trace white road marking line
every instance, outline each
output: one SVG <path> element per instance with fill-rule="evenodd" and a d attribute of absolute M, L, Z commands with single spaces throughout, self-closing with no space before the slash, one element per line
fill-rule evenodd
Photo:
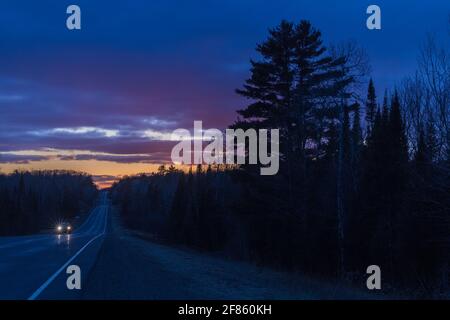
<path fill-rule="evenodd" d="M 109 211 L 105 210 L 105 225 L 102 233 L 97 235 L 93 238 L 87 243 L 60 268 L 45 282 L 26 300 L 35 300 L 51 283 L 75 258 L 87 247 L 94 241 L 105 234 L 106 232 L 107 216 L 108 212 Z"/>

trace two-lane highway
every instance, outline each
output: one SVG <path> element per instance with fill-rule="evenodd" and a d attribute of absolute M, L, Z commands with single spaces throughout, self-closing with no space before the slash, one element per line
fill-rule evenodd
<path fill-rule="evenodd" d="M 103 192 L 100 197 L 98 203 L 84 223 L 71 234 L 67 235 L 46 234 L 42 235 L 14 237 L 0 237 L 0 299 L 53 299 L 76 298 L 78 294 L 77 290 L 72 291 L 67 289 L 66 282 L 68 276 L 66 272 L 67 266 L 75 264 L 81 268 L 82 282 L 82 287 L 90 269 L 95 261 L 105 235 L 107 231 L 109 205 L 106 192 Z"/>
<path fill-rule="evenodd" d="M 123 227 L 117 211 L 111 209 L 106 193 L 102 193 L 98 203 L 84 223 L 70 235 L 59 236 L 54 234 L 19 237 L 8 237 L 0 238 L 0 299 L 206 299 L 342 299 L 372 297 L 366 296 L 367 292 L 343 287 L 338 290 L 336 286 L 289 273 L 275 271 L 241 262 L 223 259 L 191 250 L 148 241 L 135 236 L 133 232 Z M 69 276 L 66 272 L 69 265 L 78 265 L 81 269 L 81 290 L 68 290 L 66 283 Z"/>

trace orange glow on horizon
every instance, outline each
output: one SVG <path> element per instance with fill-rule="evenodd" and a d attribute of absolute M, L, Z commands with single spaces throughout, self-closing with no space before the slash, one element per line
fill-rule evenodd
<path fill-rule="evenodd" d="M 85 173 L 92 176 L 94 182 L 99 189 L 109 188 L 115 182 L 126 176 L 132 176 L 142 174 L 149 174 L 157 172 L 159 167 L 163 165 L 168 169 L 172 164 L 170 163 L 146 163 L 142 162 L 126 163 L 101 160 L 62 160 L 58 158 L 38 161 L 31 161 L 24 163 L 19 163 L 9 162 L 0 164 L 0 173 L 7 174 L 12 173 L 17 170 L 20 171 L 32 171 L 61 170 L 72 171 Z M 187 172 L 191 168 L 195 170 L 196 165 L 181 165 L 173 164 L 174 168 Z"/>
<path fill-rule="evenodd" d="M 164 164 L 143 163 L 122 163 L 110 161 L 88 160 L 65 160 L 53 159 L 55 160 L 31 161 L 27 163 L 5 163 L 0 165 L 0 172 L 8 174 L 13 172 L 16 170 L 22 171 L 45 170 L 68 170 L 82 172 L 94 176 L 109 176 L 112 178 L 99 181 L 94 181 L 99 188 L 102 189 L 110 187 L 113 182 L 117 181 L 124 176 L 130 176 L 145 173 L 151 173 L 156 172 L 159 167 Z M 165 164 L 163 165 L 170 166 L 170 164 Z"/>

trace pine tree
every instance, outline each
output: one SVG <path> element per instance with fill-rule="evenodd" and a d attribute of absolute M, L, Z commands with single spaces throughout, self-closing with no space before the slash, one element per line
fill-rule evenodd
<path fill-rule="evenodd" d="M 336 141 L 334 124 L 340 121 L 339 106 L 335 99 L 347 99 L 351 95 L 345 90 L 354 79 L 347 74 L 346 61 L 344 57 L 332 57 L 323 45 L 321 33 L 307 21 L 302 21 L 298 24 L 282 21 L 280 25 L 270 30 L 268 39 L 258 46 L 257 50 L 261 57 L 260 61 L 251 61 L 251 76 L 237 93 L 251 100 L 247 107 L 237 112 L 242 118 L 232 126 L 236 128 L 276 128 L 280 130 L 280 174 L 286 177 L 287 183 L 279 187 L 286 189 L 281 192 L 287 195 L 288 210 L 293 214 L 307 214 L 308 173 L 307 168 L 309 160 L 324 156 L 330 149 L 327 144 Z"/>
<path fill-rule="evenodd" d="M 293 104 L 294 90 L 294 73 L 295 53 L 294 49 L 296 45 L 294 26 L 292 23 L 283 20 L 280 25 L 273 29 L 269 30 L 269 38 L 263 43 L 257 46 L 257 50 L 261 55 L 263 59 L 258 62 L 251 60 L 251 78 L 247 80 L 242 89 L 235 90 L 237 93 L 254 101 L 246 108 L 237 112 L 245 119 L 249 119 L 252 125 L 257 125 L 268 128 L 285 128 L 287 124 L 286 114 Z M 240 122 L 239 126 L 245 126 L 245 123 Z M 250 120 L 255 118 L 260 120 L 256 121 Z"/>
<path fill-rule="evenodd" d="M 356 104 L 354 108 L 353 117 L 353 122 L 351 130 L 351 139 L 350 162 L 351 180 L 352 190 L 355 195 L 358 190 L 358 186 L 361 172 L 361 166 L 360 164 L 361 160 L 361 156 L 363 145 L 362 131 L 360 121 L 360 105 Z"/>
<path fill-rule="evenodd" d="M 370 79 L 368 87 L 368 90 L 366 104 L 366 117 L 367 135 L 370 135 L 375 122 L 376 113 L 377 105 L 376 98 L 376 94 L 374 84 L 372 79 Z"/>
<path fill-rule="evenodd" d="M 169 230 L 170 234 L 168 236 L 173 240 L 177 241 L 181 241 L 185 236 L 185 224 L 187 212 L 188 200 L 188 194 L 186 182 L 185 175 L 184 173 L 180 173 L 178 183 L 172 203 L 172 205 L 169 216 Z"/>
<path fill-rule="evenodd" d="M 351 132 L 352 149 L 354 150 L 352 152 L 355 157 L 359 152 L 359 150 L 363 144 L 362 131 L 360 119 L 360 105 L 356 104 L 354 108 L 353 116 L 353 120 Z"/>
<path fill-rule="evenodd" d="M 336 187 L 337 191 L 336 195 L 337 211 L 337 234 L 339 253 L 339 259 L 338 272 L 341 277 L 343 277 L 345 272 L 345 247 L 344 238 L 347 218 L 348 214 L 349 184 L 350 150 L 351 146 L 350 139 L 350 123 L 348 107 L 342 104 L 342 120 L 339 141 L 339 156 L 337 166 L 337 185 Z"/>
<path fill-rule="evenodd" d="M 399 98 L 397 92 L 395 92 L 392 102 L 391 108 L 389 116 L 389 130 L 391 135 L 390 139 L 391 145 L 392 159 L 394 164 L 402 166 L 408 161 L 408 155 L 407 140 L 404 127 L 403 120 L 401 114 Z"/>
<path fill-rule="evenodd" d="M 247 80 L 243 88 L 238 90 L 237 93 L 254 101 L 244 109 L 237 111 L 244 119 L 236 123 L 235 127 L 253 127 L 276 128 L 280 129 L 282 151 L 288 159 L 293 153 L 295 158 L 301 161 L 308 156 L 307 149 L 314 145 L 320 148 L 326 148 L 321 142 L 326 139 L 333 120 L 338 120 L 339 115 L 338 108 L 335 103 L 331 103 L 331 99 L 350 97 L 344 90 L 353 80 L 352 76 L 347 76 L 344 66 L 346 62 L 344 58 L 333 58 L 326 53 L 326 48 L 322 45 L 321 34 L 318 30 L 314 29 L 308 21 L 302 21 L 297 25 L 284 21 L 279 26 L 271 30 L 269 38 L 256 49 L 261 55 L 263 60 L 258 62 L 252 61 L 251 78 Z M 316 144 L 307 144 L 307 141 L 314 141 Z"/>
<path fill-rule="evenodd" d="M 383 140 L 384 158 L 382 171 L 380 172 L 382 187 L 380 200 L 382 204 L 383 220 L 382 225 L 385 230 L 380 238 L 382 238 L 384 242 L 383 252 L 385 253 L 387 265 L 390 270 L 394 270 L 396 262 L 396 257 L 399 253 L 399 248 L 400 240 L 404 233 L 404 217 L 407 212 L 404 204 L 407 178 L 408 153 L 406 136 L 403 121 L 401 114 L 401 108 L 398 93 L 395 91 L 391 104 L 387 125 L 384 126 L 383 135 Z"/>
<path fill-rule="evenodd" d="M 344 111 L 342 127 L 342 132 L 343 150 L 342 148 L 344 163 L 347 164 L 350 162 L 351 152 L 351 132 L 350 125 L 349 108 L 346 106 L 344 106 Z"/>
<path fill-rule="evenodd" d="M 387 92 L 386 90 L 384 95 L 383 102 L 381 117 L 382 117 L 381 121 L 383 128 L 387 128 L 389 121 L 389 113 L 388 96 Z"/>

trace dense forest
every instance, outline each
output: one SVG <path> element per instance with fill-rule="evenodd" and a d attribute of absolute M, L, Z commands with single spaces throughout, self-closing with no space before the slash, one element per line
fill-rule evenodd
<path fill-rule="evenodd" d="M 251 62 L 250 77 L 236 93 L 249 100 L 249 105 L 238 113 L 238 119 L 231 128 L 280 129 L 280 172 L 275 176 L 260 176 L 257 166 L 246 165 L 233 169 L 222 166 L 199 166 L 187 172 L 163 167 L 155 174 L 124 178 L 112 188 L 112 198 L 129 227 L 145 231 L 171 242 L 283 269 L 298 271 L 326 278 L 336 278 L 365 285 L 367 266 L 374 264 L 381 266 L 385 290 L 413 289 L 417 296 L 438 297 L 449 290 L 450 264 L 450 65 L 448 48 L 440 47 L 430 35 L 420 50 L 417 72 L 381 97 L 377 97 L 375 83 L 368 77 L 369 65 L 363 50 L 353 43 L 327 47 L 323 45 L 321 33 L 305 20 L 297 24 L 283 21 L 278 27 L 271 29 L 267 40 L 256 47 L 261 60 Z"/>
<path fill-rule="evenodd" d="M 44 229 L 53 228 L 56 223 L 62 220 L 69 220 L 80 213 L 89 209 L 97 196 L 97 190 L 90 176 L 74 172 L 60 171 L 36 171 L 34 172 L 17 172 L 6 175 L 0 174 L 0 235 L 19 235 L 36 233 Z"/>

